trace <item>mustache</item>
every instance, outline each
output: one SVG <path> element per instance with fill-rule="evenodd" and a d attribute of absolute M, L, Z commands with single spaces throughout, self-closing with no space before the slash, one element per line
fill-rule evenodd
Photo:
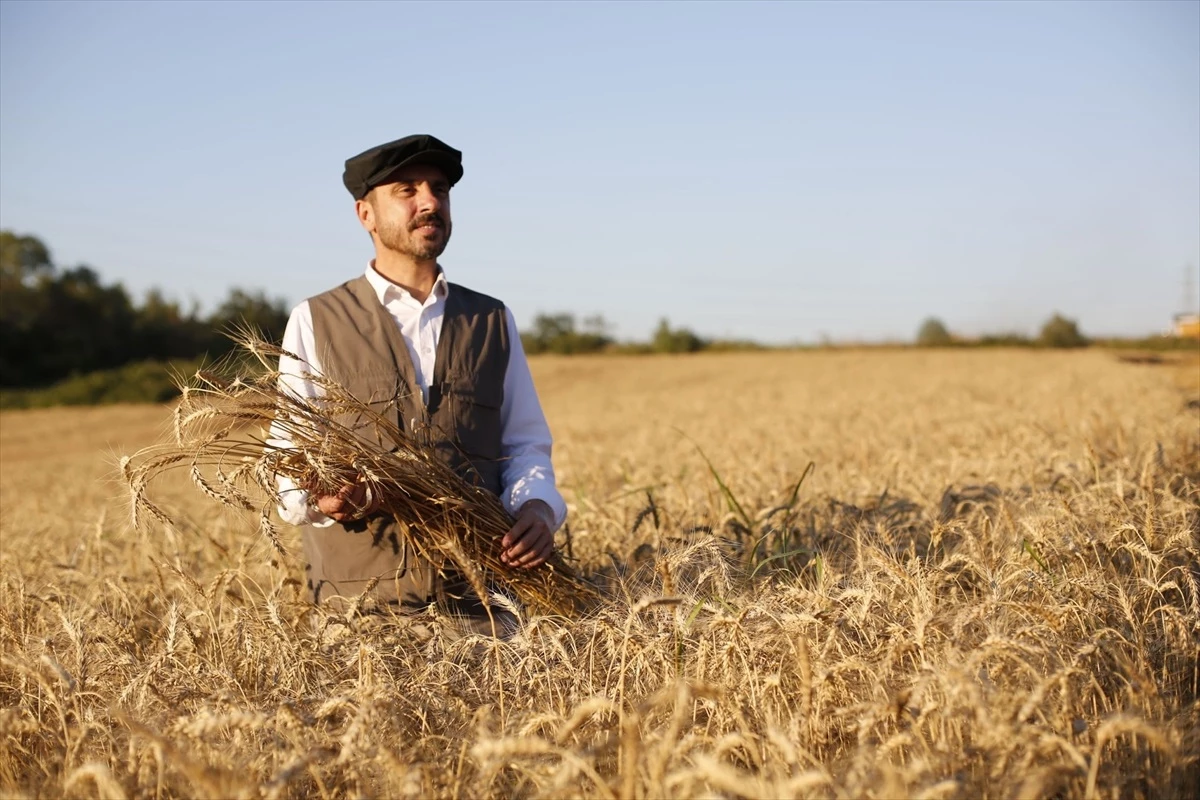
<path fill-rule="evenodd" d="M 408 226 L 408 231 L 413 231 L 420 227 L 427 225 L 432 225 L 442 228 L 446 227 L 445 222 L 439 214 L 435 213 L 430 213 L 415 218 Z"/>

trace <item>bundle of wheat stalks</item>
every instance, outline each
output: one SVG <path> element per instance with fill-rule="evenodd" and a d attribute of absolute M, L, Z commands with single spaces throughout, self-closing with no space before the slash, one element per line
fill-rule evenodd
<path fill-rule="evenodd" d="M 581 614 L 599 597 L 596 588 L 576 574 L 557 552 L 541 567 L 530 570 L 510 568 L 499 559 L 499 541 L 514 523 L 496 495 L 463 479 L 439 457 L 420 433 L 401 429 L 391 408 L 365 403 L 334 381 L 316 373 L 301 376 L 320 390 L 318 399 L 301 396 L 285 387 L 276 366 L 281 355 L 296 358 L 253 331 L 239 330 L 230 335 L 240 349 L 215 368 L 177 379 L 183 394 L 174 411 L 173 438 L 121 459 L 122 473 L 131 490 L 133 523 L 136 528 L 147 515 L 168 526 L 172 521 L 146 494 L 150 482 L 164 472 L 186 467 L 195 486 L 222 505 L 260 512 L 260 530 L 282 555 L 284 550 L 271 515 L 279 493 L 277 476 L 285 476 L 316 494 L 333 494 L 349 480 L 360 480 L 380 502 L 380 512 L 394 519 L 409 548 L 440 566 L 453 564 L 488 605 L 490 586 L 512 591 L 523 604 L 546 613 Z"/>

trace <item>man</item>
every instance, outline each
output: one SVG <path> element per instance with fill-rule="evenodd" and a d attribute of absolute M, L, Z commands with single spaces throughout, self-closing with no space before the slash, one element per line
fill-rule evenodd
<path fill-rule="evenodd" d="M 413 135 L 373 148 L 346 160 L 343 182 L 353 197 L 358 221 L 371 237 L 376 255 L 362 275 L 298 305 L 291 314 L 282 346 L 298 359 L 281 358 L 284 386 L 304 396 L 317 397 L 320 391 L 303 374 L 321 374 L 336 381 L 364 402 L 387 401 L 402 429 L 430 438 L 439 455 L 462 476 L 496 493 L 516 522 L 500 543 L 500 560 L 516 568 L 533 569 L 543 564 L 553 551 L 553 534 L 566 518 L 566 505 L 556 488 L 551 460 L 551 439 L 512 315 L 500 301 L 449 282 L 438 261 L 452 234 L 450 190 L 463 176 L 460 152 L 430 135 Z M 335 493 L 318 495 L 280 479 L 280 514 L 288 522 L 302 526 L 309 587 L 315 602 L 356 597 L 374 583 L 374 600 L 402 611 L 421 610 L 438 598 L 476 631 L 498 633 L 484 622 L 487 613 L 460 576 L 441 574 L 427 561 L 404 547 L 390 520 L 375 516 L 380 500 L 369 496 L 362 483 L 350 477 Z"/>

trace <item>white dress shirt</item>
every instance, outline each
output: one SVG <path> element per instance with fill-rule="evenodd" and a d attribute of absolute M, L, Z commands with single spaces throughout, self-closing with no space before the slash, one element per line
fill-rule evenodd
<path fill-rule="evenodd" d="M 522 505 L 533 498 L 546 502 L 555 514 L 555 530 L 564 522 L 568 510 L 556 486 L 551 460 L 552 440 L 536 391 L 513 316 L 506 307 L 510 351 L 503 389 L 501 448 L 502 465 L 500 498 L 507 511 L 514 516 Z M 447 294 L 451 290 L 442 270 L 424 303 L 418 302 L 409 292 L 387 280 L 374 269 L 373 261 L 364 274 L 381 302 L 396 323 L 407 346 L 417 381 L 426 402 L 434 373 L 435 355 L 441 331 Z M 281 358 L 279 369 L 284 385 L 299 396 L 314 398 L 320 396 L 320 389 L 302 377 L 303 373 L 322 374 L 309 304 L 305 300 L 292 311 L 281 346 L 299 359 Z M 327 527 L 334 521 L 309 504 L 307 493 L 286 477 L 279 476 L 280 517 L 291 524 Z M 272 444 L 286 447 L 289 443 L 280 430 L 273 430 Z"/>

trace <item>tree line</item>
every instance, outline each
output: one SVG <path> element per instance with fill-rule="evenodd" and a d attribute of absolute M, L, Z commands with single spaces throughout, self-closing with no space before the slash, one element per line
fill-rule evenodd
<path fill-rule="evenodd" d="M 285 300 L 269 298 L 263 293 L 233 289 L 215 311 L 202 315 L 195 305 L 187 310 L 154 289 L 138 304 L 120 283 L 105 284 L 95 270 L 85 265 L 64 268 L 54 264 L 48 247 L 39 238 L 0 230 L 0 389 L 46 386 L 74 376 L 121 367 L 134 362 L 184 360 L 225 355 L 233 345 L 222 332 L 242 320 L 260 328 L 268 337 L 281 338 L 289 313 Z"/>
<path fill-rule="evenodd" d="M 1079 348 L 1088 346 L 1091 341 L 1080 331 L 1077 321 L 1055 312 L 1041 327 L 1037 336 L 1032 338 L 1020 333 L 988 334 L 975 338 L 958 337 L 951 333 L 942 321 L 934 316 L 923 321 L 917 332 L 915 344 L 922 347 L 978 346 L 1036 346 L 1054 348 Z"/>
<path fill-rule="evenodd" d="M 763 347 L 753 341 L 704 338 L 686 327 L 672 327 L 668 319 L 661 318 L 649 342 L 619 342 L 612 335 L 612 326 L 600 315 L 587 316 L 577 323 L 575 315 L 567 312 L 540 314 L 535 317 L 532 328 L 521 333 L 522 345 L 526 353 L 532 355 L 548 353 L 567 355 L 598 353 L 646 354 L 651 353 L 691 353 L 707 350 L 737 350 L 760 349 Z"/>
<path fill-rule="evenodd" d="M 202 315 L 194 304 L 188 309 L 153 289 L 138 304 L 120 283 L 105 283 L 95 269 L 83 264 L 67 268 L 54 263 L 49 247 L 37 237 L 0 230 L 0 389 L 43 387 L 87 374 L 117 369 L 131 364 L 220 358 L 234 346 L 223 332 L 244 320 L 277 341 L 281 338 L 290 312 L 286 300 L 235 288 L 213 312 Z M 579 323 L 571 313 L 537 315 L 531 330 L 522 333 L 523 346 L 531 354 L 547 353 L 574 354 L 606 351 L 688 353 L 711 348 L 752 347 L 752 342 L 713 342 L 663 319 L 649 343 L 619 343 L 613 338 L 611 326 L 600 316 L 586 317 Z"/>
<path fill-rule="evenodd" d="M 166 363 L 187 374 L 203 362 L 223 357 L 234 347 L 225 333 L 237 324 L 249 323 L 277 342 L 282 336 L 290 312 L 286 300 L 234 288 L 212 313 L 202 314 L 194 303 L 188 309 L 153 289 L 138 304 L 120 283 L 104 283 L 97 272 L 87 265 L 64 267 L 54 264 L 49 248 L 38 237 L 0 230 L 0 407 L 165 400 L 177 393 Z M 647 342 L 617 341 L 612 327 L 600 314 L 581 318 L 564 312 L 539 314 L 520 337 L 528 354 L 651 353 L 693 353 L 702 351 L 764 349 L 754 341 L 710 339 L 662 319 Z M 1075 321 L 1056 313 L 1034 338 L 1015 333 L 966 338 L 952 334 L 940 320 L 931 316 L 920 325 L 914 341 L 919 346 L 1004 346 L 1079 347 L 1094 343 L 1115 347 L 1177 347 L 1181 341 L 1167 337 L 1089 342 Z"/>

